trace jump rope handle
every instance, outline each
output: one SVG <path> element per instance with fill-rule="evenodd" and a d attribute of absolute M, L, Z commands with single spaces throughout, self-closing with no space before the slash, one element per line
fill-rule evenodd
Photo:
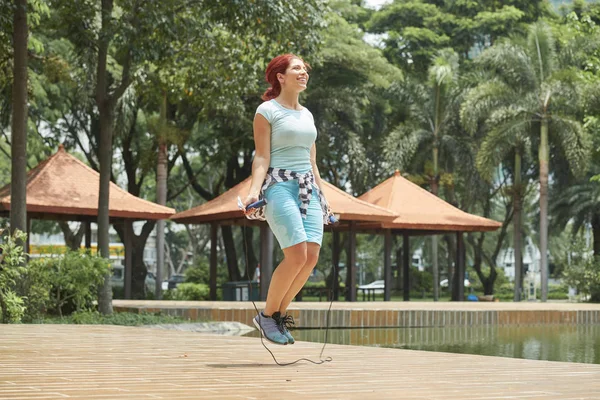
<path fill-rule="evenodd" d="M 266 199 L 262 199 L 248 205 L 245 207 L 246 211 L 247 211 L 260 208 L 266 205 L 267 203 Z M 242 202 L 240 198 L 238 196 L 238 205 L 243 211 L 244 207 Z"/>
<path fill-rule="evenodd" d="M 330 224 L 333 225 L 337 224 L 339 222 L 335 217 L 334 215 L 329 215 L 328 218 Z"/>

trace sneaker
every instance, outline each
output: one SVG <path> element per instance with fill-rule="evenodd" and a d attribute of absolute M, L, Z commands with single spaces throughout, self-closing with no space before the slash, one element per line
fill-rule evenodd
<path fill-rule="evenodd" d="M 289 329 L 293 328 L 295 324 L 293 317 L 291 315 L 285 314 L 282 318 L 279 312 L 278 312 L 273 315 L 273 317 L 278 323 L 283 331 L 284 336 L 286 336 L 288 340 L 288 344 L 294 344 L 295 340 L 289 331 Z"/>
<path fill-rule="evenodd" d="M 279 323 L 274 319 L 276 315 L 279 321 L 279 313 L 275 313 L 273 317 L 266 317 L 262 312 L 253 319 L 253 322 L 256 327 L 262 334 L 267 340 L 275 344 L 282 345 L 287 345 L 289 340 L 283 333 L 283 331 L 280 327 Z"/>

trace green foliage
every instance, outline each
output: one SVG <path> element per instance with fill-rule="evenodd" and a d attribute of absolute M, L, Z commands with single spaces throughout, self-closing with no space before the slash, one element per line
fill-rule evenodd
<path fill-rule="evenodd" d="M 202 263 L 186 269 L 184 274 L 186 283 L 207 284 L 209 283 L 209 267 L 206 263 Z"/>
<path fill-rule="evenodd" d="M 0 243 L 1 256 L 0 261 L 0 310 L 1 320 L 3 323 L 14 322 L 20 322 L 24 312 L 23 299 L 17 294 L 18 284 L 21 278 L 27 271 L 25 267 L 25 256 L 22 245 L 25 241 L 27 235 L 23 232 L 17 230 L 11 235 L 4 232 L 3 239 L 3 243 Z"/>
<path fill-rule="evenodd" d="M 504 271 L 500 270 L 496 278 L 494 285 L 494 294 L 498 295 L 503 292 L 507 297 L 509 292 L 512 297 L 514 293 L 513 290 L 513 284 L 508 281 L 508 279 L 504 273 Z M 478 274 L 474 273 L 469 273 L 469 279 L 471 283 L 471 287 L 475 294 L 482 295 L 484 294 L 484 290 L 483 285 L 480 279 Z M 489 276 L 491 268 L 487 267 L 482 268 L 482 272 L 484 276 Z"/>
<path fill-rule="evenodd" d="M 600 257 L 593 255 L 586 243 L 584 238 L 578 236 L 572 245 L 570 261 L 564 268 L 564 282 L 569 286 L 576 288 L 579 294 L 589 298 L 594 302 L 600 302 Z"/>
<path fill-rule="evenodd" d="M 68 252 L 63 255 L 50 258 L 43 258 L 31 261 L 29 267 L 33 282 L 30 287 L 40 292 L 42 287 L 47 288 L 49 295 L 47 307 L 48 312 L 56 313 L 60 316 L 75 311 L 87 310 L 93 308 L 93 301 L 97 299 L 98 287 L 102 284 L 110 266 L 109 261 L 97 256 L 93 256 L 83 252 Z"/>
<path fill-rule="evenodd" d="M 433 276 L 431 272 L 427 271 L 420 271 L 417 269 L 411 269 L 410 275 L 411 281 L 411 291 L 421 294 L 422 293 L 431 293 L 433 290 Z"/>
<path fill-rule="evenodd" d="M 2 313 L 2 323 L 20 323 L 25 313 L 26 307 L 24 303 L 24 299 L 13 291 L 9 290 L 3 292 L 0 296 L 2 296 L 2 303 L 3 308 Z"/>
<path fill-rule="evenodd" d="M 496 0 L 476 1 L 403 0 L 393 2 L 374 13 L 366 28 L 376 33 L 387 33 L 388 37 L 385 41 L 385 55 L 394 63 L 421 76 L 429 68 L 432 55 L 443 47 L 451 47 L 463 58 L 471 58 L 482 49 L 493 43 L 500 37 L 523 30 L 525 24 L 535 21 L 541 16 L 550 14 L 547 4 L 544 0 L 515 0 L 503 3 L 502 8 Z"/>
<path fill-rule="evenodd" d="M 194 301 L 209 300 L 209 290 L 208 286 L 204 284 L 190 283 L 183 283 L 178 285 L 176 289 L 168 292 L 170 292 L 167 300 L 187 301 Z M 164 296 L 166 300 L 167 296 Z"/>
<path fill-rule="evenodd" d="M 96 325 L 100 324 L 107 325 L 140 326 L 144 325 L 173 324 L 190 322 L 179 317 L 144 312 L 140 313 L 117 312 L 109 315 L 103 315 L 96 311 L 80 311 L 61 318 L 45 318 L 31 321 L 35 323 L 60 324 L 75 324 Z"/>

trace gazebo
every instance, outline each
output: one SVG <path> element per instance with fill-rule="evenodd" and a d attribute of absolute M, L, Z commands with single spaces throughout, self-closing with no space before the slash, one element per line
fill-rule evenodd
<path fill-rule="evenodd" d="M 471 231 L 492 231 L 498 229 L 502 224 L 496 221 L 467 213 L 455 207 L 403 177 L 398 170 L 393 176 L 359 197 L 360 199 L 379 206 L 384 207 L 396 213 L 397 217 L 392 221 L 373 224 L 374 223 L 361 224 L 361 229 L 382 229 L 385 235 L 384 244 L 384 279 L 385 283 L 384 298 L 389 301 L 391 284 L 391 263 L 390 259 L 391 243 L 391 234 L 403 235 L 403 284 L 404 300 L 409 300 L 409 269 L 410 265 L 409 250 L 409 235 L 428 235 L 446 232 L 457 232 L 457 251 L 456 270 L 454 288 L 457 294 L 457 300 L 463 300 L 464 294 L 465 251 L 462 232 Z"/>
<path fill-rule="evenodd" d="M 252 179 L 248 178 L 219 196 L 201 205 L 174 215 L 170 219 L 174 222 L 200 224 L 211 223 L 210 283 L 210 296 L 211 300 L 216 300 L 217 238 L 217 230 L 219 225 L 231 224 L 236 225 L 260 226 L 261 246 L 260 257 L 261 273 L 260 288 L 261 298 L 265 299 L 273 268 L 273 236 L 267 224 L 262 222 L 246 220 L 237 205 L 237 197 L 243 198 L 247 195 Z M 396 218 L 396 214 L 389 210 L 356 198 L 324 181 L 324 192 L 332 211 L 339 220 L 341 225 L 347 226 L 351 233 L 348 245 L 348 265 L 353 267 L 355 263 L 355 244 L 354 235 L 357 223 L 374 223 L 391 222 Z M 355 292 L 351 294 L 355 297 Z"/>
<path fill-rule="evenodd" d="M 61 144 L 56 153 L 29 171 L 27 175 L 27 225 L 29 229 L 31 219 L 78 221 L 86 222 L 85 246 L 91 248 L 91 236 L 90 223 L 97 220 L 98 210 L 98 200 L 99 174 L 79 160 L 66 152 Z M 111 181 L 109 199 L 109 216 L 113 224 L 122 222 L 126 220 L 154 220 L 167 219 L 175 213 L 174 209 L 153 203 L 130 194 Z M 132 232 L 125 228 L 124 232 L 125 262 L 125 297 L 130 299 L 131 291 L 131 272 L 132 268 L 131 241 Z M 0 215 L 8 215 L 10 211 L 10 183 L 0 189 Z"/>

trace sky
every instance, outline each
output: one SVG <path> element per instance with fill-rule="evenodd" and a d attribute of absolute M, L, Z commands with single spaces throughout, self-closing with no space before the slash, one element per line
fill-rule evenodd
<path fill-rule="evenodd" d="M 379 8 L 384 4 L 392 1 L 390 0 L 365 0 L 365 5 L 371 8 L 374 8 L 377 9 Z"/>

